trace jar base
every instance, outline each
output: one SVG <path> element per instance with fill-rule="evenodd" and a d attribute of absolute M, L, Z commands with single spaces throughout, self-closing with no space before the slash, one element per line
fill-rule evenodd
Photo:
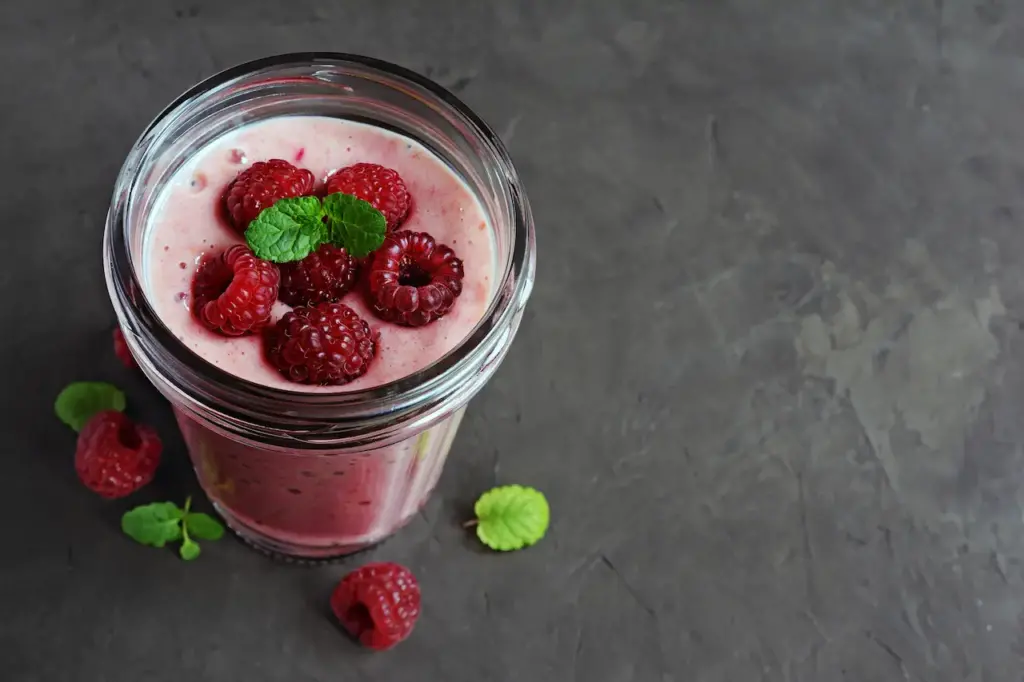
<path fill-rule="evenodd" d="M 213 501 L 214 507 L 229 529 L 246 545 L 269 558 L 285 563 L 303 565 L 317 565 L 337 562 L 353 555 L 377 546 L 390 537 L 406 524 L 407 518 L 390 533 L 382 537 L 362 543 L 321 546 L 300 545 L 286 542 L 268 536 L 242 521 L 222 505 Z"/>

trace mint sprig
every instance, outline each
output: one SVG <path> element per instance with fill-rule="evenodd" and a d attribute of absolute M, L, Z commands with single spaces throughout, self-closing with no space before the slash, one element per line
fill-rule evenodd
<path fill-rule="evenodd" d="M 544 537 L 548 527 L 550 518 L 549 506 L 544 495 L 533 488 L 517 485 L 509 485 L 494 488 L 483 494 L 473 507 L 477 518 L 467 523 L 466 527 L 475 526 L 478 538 L 490 548 L 499 551 L 517 550 L 534 544 Z"/>
<path fill-rule="evenodd" d="M 324 198 L 323 207 L 327 220 L 331 244 L 345 248 L 352 257 L 361 258 L 368 255 L 381 246 L 386 235 L 387 225 L 385 216 L 371 204 L 353 195 L 341 193 L 331 193 Z"/>
<path fill-rule="evenodd" d="M 323 209 L 318 197 L 301 197 L 278 200 L 270 207 L 264 209 L 244 232 L 247 243 L 257 257 L 277 263 L 301 260 L 328 240 L 328 231 L 323 222 Z"/>
<path fill-rule="evenodd" d="M 183 509 L 171 502 L 160 502 L 139 506 L 123 514 L 121 525 L 123 532 L 140 544 L 163 548 L 167 543 L 181 541 L 179 555 L 183 560 L 190 561 L 200 556 L 200 546 L 194 539 L 208 540 L 213 541 L 221 538 L 225 532 L 222 524 L 211 516 L 204 513 L 191 511 L 191 498 L 187 498 Z"/>
<path fill-rule="evenodd" d="M 62 390 L 55 402 L 54 409 L 59 419 L 76 431 L 80 431 L 89 420 L 99 412 L 110 410 L 123 412 L 126 406 L 125 394 L 114 385 L 103 382 L 73 382 Z"/>
<path fill-rule="evenodd" d="M 169 542 L 174 542 L 182 538 L 181 523 L 184 512 L 171 502 L 159 502 L 137 507 L 123 514 L 121 525 L 124 532 L 138 542 L 145 545 L 156 547 L 163 547 Z"/>
<path fill-rule="evenodd" d="M 262 211 L 244 232 L 247 243 L 257 257 L 277 263 L 301 260 L 325 243 L 345 248 L 352 257 L 362 258 L 380 247 L 384 240 L 387 228 L 385 216 L 371 204 L 352 195 L 341 193 L 331 193 L 322 202 L 316 197 L 305 197 L 281 199 Z"/>
<path fill-rule="evenodd" d="M 188 512 L 185 518 L 186 529 L 191 536 L 200 540 L 215 541 L 220 539 L 225 534 L 225 529 L 223 525 L 208 514 L 197 512 Z"/>
<path fill-rule="evenodd" d="M 199 544 L 192 540 L 188 535 L 187 530 L 184 533 L 183 542 L 179 549 L 179 556 L 186 561 L 191 561 L 197 558 L 201 552 Z"/>

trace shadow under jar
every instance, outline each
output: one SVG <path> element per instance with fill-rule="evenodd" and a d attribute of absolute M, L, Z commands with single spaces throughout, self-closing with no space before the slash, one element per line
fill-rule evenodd
<path fill-rule="evenodd" d="M 436 484 L 468 401 L 491 377 L 512 343 L 535 276 L 535 235 L 530 209 L 508 155 L 497 136 L 459 100 L 435 83 L 399 67 L 358 55 L 314 53 L 277 56 L 238 66 L 195 86 L 159 115 L 132 148 L 118 178 L 104 236 L 104 267 L 110 297 L 130 348 L 146 375 L 171 403 L 202 487 L 232 529 L 253 546 L 274 554 L 303 558 L 329 558 L 362 549 L 389 536 L 419 511 Z M 492 298 L 481 320 L 454 349 L 423 370 L 382 386 L 336 393 L 308 392 L 269 387 L 243 380 L 200 358 L 162 323 L 146 294 L 145 243 L 150 214 L 171 177 L 201 149 L 228 132 L 257 121 L 291 115 L 329 116 L 375 125 L 416 140 L 443 161 L 476 195 L 494 231 L 496 266 Z"/>

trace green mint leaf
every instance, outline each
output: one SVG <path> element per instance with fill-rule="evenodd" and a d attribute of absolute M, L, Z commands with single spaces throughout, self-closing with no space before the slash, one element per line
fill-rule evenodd
<path fill-rule="evenodd" d="M 200 554 L 200 546 L 189 538 L 185 537 L 179 551 L 180 558 L 186 561 L 191 561 L 197 558 Z"/>
<path fill-rule="evenodd" d="M 186 506 L 184 512 L 186 522 L 182 530 L 182 544 L 179 549 L 179 554 L 182 560 L 189 561 L 196 559 L 200 554 L 201 550 L 199 545 L 191 539 L 187 522 L 189 514 L 189 510 L 191 503 L 191 496 L 186 501 Z"/>
<path fill-rule="evenodd" d="M 516 550 L 536 543 L 544 536 L 548 527 L 550 514 L 548 504 L 543 494 L 533 488 L 516 485 L 509 485 L 495 488 L 483 494 L 476 503 L 474 509 L 477 519 L 477 535 L 484 544 L 493 549 L 500 551 Z"/>
<path fill-rule="evenodd" d="M 125 394 L 118 388 L 108 383 L 100 382 L 75 382 L 63 389 L 55 401 L 55 411 L 59 419 L 76 431 L 80 431 L 89 420 L 97 413 L 108 410 L 124 411 L 126 404 Z"/>
<path fill-rule="evenodd" d="M 173 503 L 167 502 L 158 502 L 137 507 L 127 512 L 123 515 L 121 524 L 123 532 L 141 544 L 157 547 L 162 547 L 167 543 L 179 540 L 182 536 L 181 522 L 184 512 Z"/>
<path fill-rule="evenodd" d="M 224 534 L 225 530 L 223 525 L 218 521 L 208 514 L 196 512 L 191 512 L 185 516 L 184 521 L 186 529 L 190 536 L 203 540 L 215 541 L 221 538 Z"/>
<path fill-rule="evenodd" d="M 257 257 L 277 263 L 301 260 L 328 240 L 328 231 L 323 222 L 323 209 L 317 196 L 280 199 L 272 206 L 264 209 L 245 231 L 245 237 L 249 246 Z"/>
<path fill-rule="evenodd" d="M 327 217 L 330 239 L 333 245 L 345 248 L 352 257 L 361 258 L 368 255 L 381 246 L 385 238 L 387 226 L 385 216 L 371 204 L 352 195 L 341 193 L 331 193 L 324 198 L 323 208 Z"/>

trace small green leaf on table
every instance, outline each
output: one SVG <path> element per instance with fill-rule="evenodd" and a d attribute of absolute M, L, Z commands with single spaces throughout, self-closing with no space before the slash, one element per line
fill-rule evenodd
<path fill-rule="evenodd" d="M 214 541 L 219 539 L 224 535 L 225 529 L 223 525 L 211 516 L 207 514 L 199 512 L 189 512 L 185 517 L 185 526 L 190 536 L 202 540 Z"/>
<path fill-rule="evenodd" d="M 114 385 L 103 382 L 73 382 L 60 392 L 55 402 L 55 411 L 59 419 L 76 431 L 80 431 L 89 420 L 98 413 L 109 410 L 123 412 L 126 406 L 125 394 Z"/>
<path fill-rule="evenodd" d="M 534 544 L 544 537 L 549 524 L 550 512 L 547 501 L 543 494 L 533 488 L 517 485 L 508 485 L 495 488 L 483 494 L 476 503 L 474 509 L 477 518 L 466 526 L 476 525 L 476 534 L 484 544 L 497 551 L 508 551 L 517 550 Z"/>
<path fill-rule="evenodd" d="M 180 540 L 182 535 L 180 522 L 185 512 L 172 502 L 158 502 L 137 507 L 124 514 L 122 518 L 122 530 L 129 536 L 141 544 L 157 547 L 163 547 L 166 543 Z"/>
<path fill-rule="evenodd" d="M 164 547 L 167 543 L 180 541 L 179 554 L 184 561 L 192 561 L 200 555 L 201 549 L 195 539 L 212 541 L 220 539 L 224 534 L 225 530 L 223 525 L 213 517 L 204 513 L 191 511 L 191 498 L 187 498 L 183 509 L 170 502 L 160 502 L 139 506 L 125 513 L 122 518 L 122 530 L 131 538 L 142 544 L 157 547 Z"/>

